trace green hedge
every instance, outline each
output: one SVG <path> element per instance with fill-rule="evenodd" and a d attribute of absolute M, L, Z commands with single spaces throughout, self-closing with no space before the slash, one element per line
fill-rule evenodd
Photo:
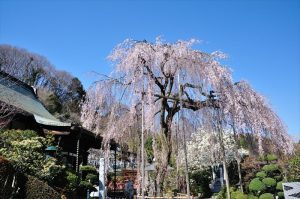
<path fill-rule="evenodd" d="M 266 165 L 261 169 L 267 173 L 278 171 L 279 169 L 278 165 L 274 164 L 268 164 L 270 165 Z"/>
<path fill-rule="evenodd" d="M 256 173 L 256 178 L 255 178 L 250 182 L 248 186 L 250 194 L 252 193 L 253 194 L 259 197 L 259 199 L 265 199 L 274 198 L 277 193 L 282 190 L 282 183 L 283 177 L 281 167 L 276 163 L 277 161 L 277 156 L 274 154 L 267 154 L 266 156 L 262 157 L 261 157 L 263 161 L 268 161 L 269 164 L 263 166 L 260 171 Z M 248 197 L 249 199 L 249 194 Z"/>
<path fill-rule="evenodd" d="M 264 171 L 260 171 L 262 172 L 258 172 L 256 175 L 256 177 L 260 178 L 261 179 L 265 178 L 267 175 Z"/>
<path fill-rule="evenodd" d="M 281 181 L 279 182 L 278 182 L 276 186 L 276 190 L 283 191 L 283 188 L 282 183 L 284 182 Z"/>
<path fill-rule="evenodd" d="M 280 199 L 284 199 L 284 192 L 278 192 L 277 194 L 279 198 Z"/>
<path fill-rule="evenodd" d="M 267 177 L 269 178 L 265 178 L 261 181 L 268 187 L 272 187 L 276 185 L 276 180 L 272 178 Z"/>
<path fill-rule="evenodd" d="M 89 173 L 88 175 L 87 173 L 86 179 L 85 177 L 86 181 L 90 181 L 93 185 L 94 184 L 98 182 L 98 176 L 94 174 Z"/>
<path fill-rule="evenodd" d="M 277 160 L 277 156 L 274 154 L 268 154 L 266 158 L 267 161 L 273 161 Z"/>
<path fill-rule="evenodd" d="M 259 198 L 260 199 L 274 199 L 274 196 L 270 193 L 266 193 L 262 194 Z"/>
<path fill-rule="evenodd" d="M 254 194 L 258 194 L 264 191 L 266 188 L 265 184 L 261 181 L 260 182 L 259 178 L 256 178 L 252 180 L 249 185 L 249 189 L 250 191 L 256 193 Z"/>
<path fill-rule="evenodd" d="M 78 186 L 78 184 L 79 180 L 77 175 L 75 175 L 77 174 L 69 171 L 66 172 L 67 176 L 66 179 L 67 177 L 67 191 L 71 192 L 75 191 Z"/>
<path fill-rule="evenodd" d="M 95 173 L 97 173 L 97 171 L 95 167 L 93 166 L 87 165 L 83 165 L 85 166 L 80 166 L 80 170 L 84 172 Z"/>

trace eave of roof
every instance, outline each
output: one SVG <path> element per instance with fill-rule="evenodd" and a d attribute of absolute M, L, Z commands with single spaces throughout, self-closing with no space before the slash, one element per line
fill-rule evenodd
<path fill-rule="evenodd" d="M 57 119 L 51 114 L 47 111 L 40 101 L 39 101 L 31 88 L 27 85 L 6 74 L 2 72 L 0 74 L 0 101 L 1 101 L 25 111 L 33 115 L 37 123 L 44 125 L 52 126 L 65 127 L 71 127 L 71 123 L 62 122 Z"/>

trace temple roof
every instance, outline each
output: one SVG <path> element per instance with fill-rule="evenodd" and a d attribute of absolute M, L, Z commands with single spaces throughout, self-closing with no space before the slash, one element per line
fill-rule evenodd
<path fill-rule="evenodd" d="M 21 81 L 1 71 L 0 72 L 0 101 L 13 106 L 33 115 L 37 123 L 44 125 L 50 126 L 61 127 L 71 127 L 71 123 L 62 122 L 56 118 L 50 113 L 46 109 L 43 105 L 39 100 L 36 95 L 33 88 Z"/>

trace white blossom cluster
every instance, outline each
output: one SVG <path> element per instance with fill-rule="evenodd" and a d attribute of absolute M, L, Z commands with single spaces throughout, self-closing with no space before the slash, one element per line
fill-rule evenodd
<path fill-rule="evenodd" d="M 187 142 L 187 154 L 189 167 L 192 169 L 199 169 L 203 167 L 214 165 L 221 164 L 223 160 L 222 157 L 222 152 L 219 140 L 219 136 L 216 132 L 212 132 L 208 130 L 200 129 L 191 135 L 191 140 Z M 223 140 L 225 151 L 225 158 L 226 162 L 230 162 L 235 160 L 235 154 L 237 149 L 235 143 L 232 133 L 227 133 L 223 135 Z"/>

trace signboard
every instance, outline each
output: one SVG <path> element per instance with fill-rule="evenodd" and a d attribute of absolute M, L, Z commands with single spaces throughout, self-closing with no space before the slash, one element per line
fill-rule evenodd
<path fill-rule="evenodd" d="M 300 182 L 292 182 L 288 183 L 283 183 L 283 188 L 285 199 L 300 199 Z"/>

